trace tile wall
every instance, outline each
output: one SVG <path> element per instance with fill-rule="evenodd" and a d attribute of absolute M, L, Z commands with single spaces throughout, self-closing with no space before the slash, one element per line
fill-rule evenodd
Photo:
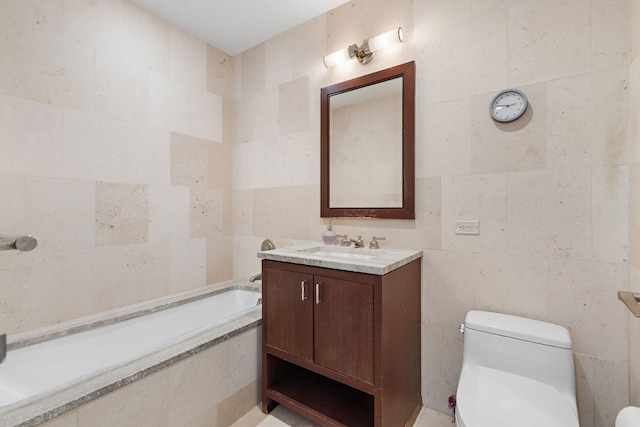
<path fill-rule="evenodd" d="M 0 234 L 33 234 L 40 243 L 33 252 L 0 251 L 0 328 L 10 334 L 232 278 L 230 131 L 233 58 L 124 0 L 51 0 L 31 1 L 1 0 L 0 5 Z"/>
<path fill-rule="evenodd" d="M 630 191 L 629 264 L 630 291 L 640 292 L 640 123 L 637 113 L 640 109 L 640 2 L 636 0 L 630 0 L 629 5 L 630 65 L 629 73 L 630 89 L 630 142 L 631 146 L 630 167 Z M 640 319 L 629 315 L 630 323 L 630 403 L 635 406 L 640 406 Z"/>
<path fill-rule="evenodd" d="M 629 403 L 629 318 L 615 293 L 629 289 L 629 196 L 632 157 L 629 135 L 629 85 L 628 0 L 455 0 L 355 0 L 239 55 L 236 59 L 233 160 L 234 268 L 236 275 L 251 274 L 260 267 L 253 255 L 263 238 L 272 238 L 278 247 L 306 239 L 319 240 L 327 222 L 319 217 L 319 90 L 325 86 L 414 59 L 417 67 L 416 138 L 417 213 L 414 221 L 335 219 L 334 230 L 339 234 L 388 237 L 384 245 L 423 248 L 423 400 L 426 406 L 448 413 L 447 398 L 456 390 L 463 342 L 456 329 L 469 309 L 494 310 L 558 323 L 569 328 L 574 341 L 581 422 L 582 427 L 611 426 L 618 410 Z M 379 53 L 367 67 L 354 63 L 326 70 L 321 62 L 323 55 L 400 25 L 406 29 L 406 43 Z M 488 105 L 495 92 L 514 86 L 525 91 L 531 103 L 525 116 L 512 124 L 496 124 L 489 118 Z M 478 219 L 481 233 L 478 237 L 454 235 L 455 219 Z"/>
<path fill-rule="evenodd" d="M 423 248 L 423 402 L 428 406 L 447 413 L 447 397 L 455 391 L 463 346 L 456 328 L 470 308 L 495 310 L 559 323 L 571 329 L 576 355 L 581 426 L 611 426 L 618 409 L 639 397 L 637 324 L 631 324 L 615 293 L 638 283 L 638 142 L 629 104 L 636 105 L 637 48 L 628 49 L 629 28 L 638 28 L 636 0 L 355 0 L 232 58 L 123 0 L 52 0 L 30 1 L 0 0 L 0 138 L 3 166 L 0 170 L 0 233 L 30 233 L 39 238 L 39 248 L 30 253 L 0 252 L 0 324 L 5 332 L 12 333 L 230 278 L 251 276 L 261 268 L 254 254 L 265 237 L 282 246 L 304 239 L 319 240 L 327 222 L 319 217 L 319 88 L 414 59 L 417 65 L 416 140 L 417 211 L 415 221 L 336 219 L 333 224 L 337 233 L 386 236 L 385 245 Z M 379 53 L 366 68 L 355 63 L 327 70 L 322 65 L 322 55 L 401 25 L 407 34 L 405 44 Z M 495 125 L 486 111 L 493 94 L 509 86 L 525 90 L 531 104 L 525 116 L 513 124 Z M 480 236 L 454 236 L 455 219 L 479 219 Z"/>

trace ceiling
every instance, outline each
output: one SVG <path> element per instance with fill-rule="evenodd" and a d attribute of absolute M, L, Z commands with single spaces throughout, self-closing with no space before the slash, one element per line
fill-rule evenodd
<path fill-rule="evenodd" d="M 240 53 L 293 28 L 350 0 L 132 0 L 134 3 L 232 56 Z"/>

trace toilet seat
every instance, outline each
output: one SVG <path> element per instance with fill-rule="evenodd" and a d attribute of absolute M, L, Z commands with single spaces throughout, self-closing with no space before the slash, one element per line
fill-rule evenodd
<path fill-rule="evenodd" d="M 575 410 L 565 396 L 561 395 L 557 389 L 550 385 L 539 381 L 506 372 L 480 366 L 476 366 L 463 372 L 458 385 L 457 397 L 456 420 L 458 427 L 579 427 L 578 418 Z"/>

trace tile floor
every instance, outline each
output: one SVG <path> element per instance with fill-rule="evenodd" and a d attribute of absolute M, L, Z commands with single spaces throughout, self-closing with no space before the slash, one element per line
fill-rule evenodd
<path fill-rule="evenodd" d="M 255 407 L 230 427 L 320 427 L 320 426 L 295 413 L 280 405 L 267 416 L 262 413 L 258 406 Z M 425 407 L 422 408 L 414 427 L 455 427 L 452 417 Z"/>

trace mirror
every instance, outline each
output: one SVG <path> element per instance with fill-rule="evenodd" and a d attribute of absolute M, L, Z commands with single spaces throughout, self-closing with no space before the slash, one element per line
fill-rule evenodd
<path fill-rule="evenodd" d="M 415 93 L 415 62 L 410 62 L 321 89 L 321 217 L 357 217 L 403 219 L 415 219 L 414 183 L 415 177 L 414 141 Z"/>

